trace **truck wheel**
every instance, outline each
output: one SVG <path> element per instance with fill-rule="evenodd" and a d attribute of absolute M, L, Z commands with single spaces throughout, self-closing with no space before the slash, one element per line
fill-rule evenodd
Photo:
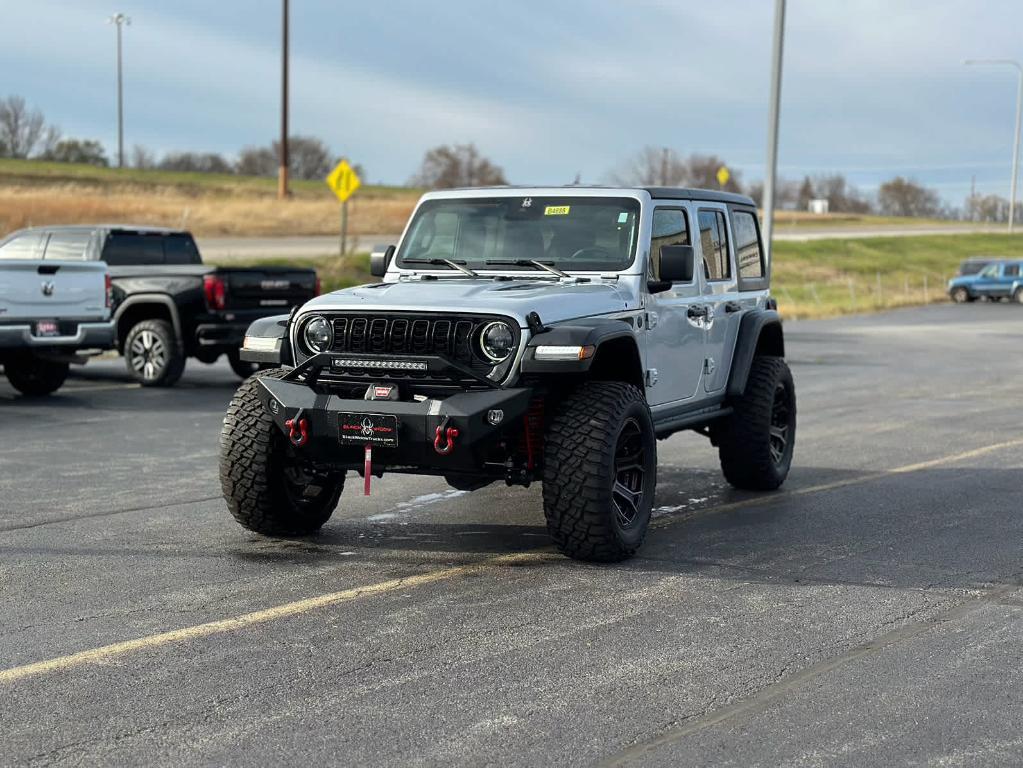
<path fill-rule="evenodd" d="M 1016 303 L 1023 304 L 1023 287 L 1021 287 L 1016 289 L 1013 295 L 1013 299 Z"/>
<path fill-rule="evenodd" d="M 240 359 L 239 350 L 232 350 L 227 353 L 228 360 L 231 368 L 234 373 L 243 379 L 247 379 L 250 376 L 261 370 L 261 366 L 257 363 L 248 362 Z"/>
<path fill-rule="evenodd" d="M 9 358 L 4 365 L 6 375 L 11 385 L 25 396 L 38 397 L 49 395 L 59 389 L 66 379 L 69 369 L 69 363 L 45 360 L 28 353 Z"/>
<path fill-rule="evenodd" d="M 779 357 L 759 356 L 754 359 L 744 394 L 732 403 L 733 413 L 716 425 L 714 432 L 719 448 L 720 463 L 725 477 L 729 483 L 737 488 L 749 490 L 775 490 L 783 483 L 789 472 L 793 455 L 796 427 L 796 402 L 793 378 L 785 360 Z"/>
<path fill-rule="evenodd" d="M 563 401 L 547 432 L 544 449 L 543 499 L 548 531 L 560 551 L 572 558 L 590 561 L 615 562 L 631 557 L 640 548 L 648 528 L 656 483 L 656 442 L 651 415 L 641 390 L 632 385 L 616 382 L 592 382 L 584 385 Z"/>
<path fill-rule="evenodd" d="M 171 386 L 179 380 L 185 368 L 185 357 L 170 323 L 162 320 L 147 320 L 137 323 L 129 332 L 124 343 L 124 355 L 128 372 L 133 378 L 144 386 Z"/>
<path fill-rule="evenodd" d="M 229 405 L 222 428 L 220 451 L 220 477 L 223 494 L 232 515 L 244 528 L 261 534 L 275 536 L 305 535 L 315 532 L 329 519 L 337 505 L 344 483 L 344 473 L 319 473 L 304 463 L 299 454 L 273 422 L 260 399 L 262 389 L 255 378 L 242 383 Z M 280 378 L 285 372 L 282 368 L 265 372 L 264 376 Z"/>

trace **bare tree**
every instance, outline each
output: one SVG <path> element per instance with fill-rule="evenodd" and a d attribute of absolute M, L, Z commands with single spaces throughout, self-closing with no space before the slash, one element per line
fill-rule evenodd
<path fill-rule="evenodd" d="M 131 153 L 131 159 L 130 163 L 133 168 L 140 169 L 151 169 L 157 166 L 156 156 L 152 152 L 142 145 L 137 144 L 133 146 Z"/>
<path fill-rule="evenodd" d="M 939 198 L 936 192 L 920 185 L 913 180 L 900 177 L 896 177 L 881 185 L 878 192 L 878 204 L 881 213 L 894 216 L 925 217 L 941 215 L 942 210 Z"/>
<path fill-rule="evenodd" d="M 674 149 L 647 146 L 625 163 L 621 169 L 611 174 L 612 182 L 625 186 L 688 186 L 712 189 L 720 189 L 717 177 L 719 169 L 728 165 L 717 155 L 692 154 L 685 158 Z M 740 173 L 730 170 L 730 177 L 723 189 L 735 192 L 741 191 Z"/>
<path fill-rule="evenodd" d="M 249 147 L 242 149 L 235 167 L 237 173 L 242 175 L 271 177 L 276 175 L 278 167 L 278 156 L 274 149 L 269 147 Z"/>
<path fill-rule="evenodd" d="M 318 138 L 306 136 L 289 136 L 288 156 L 289 164 L 289 170 L 292 176 L 299 179 L 323 179 L 332 169 L 336 163 L 331 152 L 325 143 Z M 276 167 L 277 160 L 280 156 L 280 149 L 279 142 L 274 141 L 272 147 Z"/>
<path fill-rule="evenodd" d="M 10 96 L 0 101 L 0 149 L 4 156 L 15 158 L 27 158 L 32 154 L 43 137 L 45 129 L 45 118 L 39 110 L 30 110 L 22 97 Z"/>
<path fill-rule="evenodd" d="M 856 187 L 848 183 L 843 174 L 837 174 L 816 175 L 813 184 L 815 197 L 828 199 L 829 205 L 829 211 L 834 212 L 861 213 L 869 213 L 871 209 L 870 203 L 860 192 Z"/>
<path fill-rule="evenodd" d="M 808 209 L 810 200 L 815 199 L 817 196 L 813 183 L 809 176 L 805 176 L 799 187 L 797 195 L 797 208 L 804 211 Z"/>
<path fill-rule="evenodd" d="M 508 183 L 502 169 L 481 155 L 474 144 L 439 146 L 426 151 L 419 173 L 411 179 L 410 183 L 415 186 L 439 189 L 447 188 L 504 185 Z"/>

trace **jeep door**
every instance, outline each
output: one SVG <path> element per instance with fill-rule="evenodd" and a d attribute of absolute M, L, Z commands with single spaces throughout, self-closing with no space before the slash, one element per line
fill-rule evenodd
<path fill-rule="evenodd" d="M 997 296 L 999 291 L 999 284 L 1002 280 L 1001 273 L 1002 267 L 1001 263 L 996 262 L 985 267 L 978 275 L 972 286 L 973 292 L 979 296 L 990 297 Z"/>
<path fill-rule="evenodd" d="M 699 275 L 695 274 L 693 280 L 687 283 L 674 283 L 669 290 L 644 296 L 646 327 L 643 337 L 645 346 L 647 398 L 655 417 L 661 412 L 671 411 L 675 405 L 691 401 L 699 391 L 703 357 L 704 334 L 700 320 L 690 316 L 692 311 L 702 307 Z M 651 280 L 659 280 L 660 249 L 664 246 L 692 244 L 690 222 L 692 213 L 684 202 L 664 202 L 653 208 L 651 235 L 647 272 Z"/>
<path fill-rule="evenodd" d="M 707 393 L 718 393 L 725 388 L 744 306 L 739 295 L 734 251 L 727 207 L 718 203 L 698 202 L 697 207 L 698 237 L 697 264 L 702 264 L 702 274 L 704 281 L 704 303 L 706 310 L 704 329 L 706 336 L 705 355 L 702 365 L 704 373 L 704 388 Z"/>

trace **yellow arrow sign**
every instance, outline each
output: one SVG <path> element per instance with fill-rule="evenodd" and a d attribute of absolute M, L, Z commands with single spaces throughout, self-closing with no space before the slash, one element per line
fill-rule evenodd
<path fill-rule="evenodd" d="M 729 171 L 726 166 L 722 166 L 717 170 L 716 177 L 722 189 L 727 184 L 731 176 Z"/>
<path fill-rule="evenodd" d="M 326 183 L 342 203 L 347 201 L 361 185 L 361 180 L 352 167 L 346 160 L 341 160 L 333 170 L 326 178 Z"/>

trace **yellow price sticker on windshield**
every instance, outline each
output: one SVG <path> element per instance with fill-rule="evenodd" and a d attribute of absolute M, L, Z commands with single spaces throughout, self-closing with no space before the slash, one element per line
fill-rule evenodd
<path fill-rule="evenodd" d="M 545 216 L 568 215 L 570 212 L 570 206 L 547 206 L 545 209 Z"/>

